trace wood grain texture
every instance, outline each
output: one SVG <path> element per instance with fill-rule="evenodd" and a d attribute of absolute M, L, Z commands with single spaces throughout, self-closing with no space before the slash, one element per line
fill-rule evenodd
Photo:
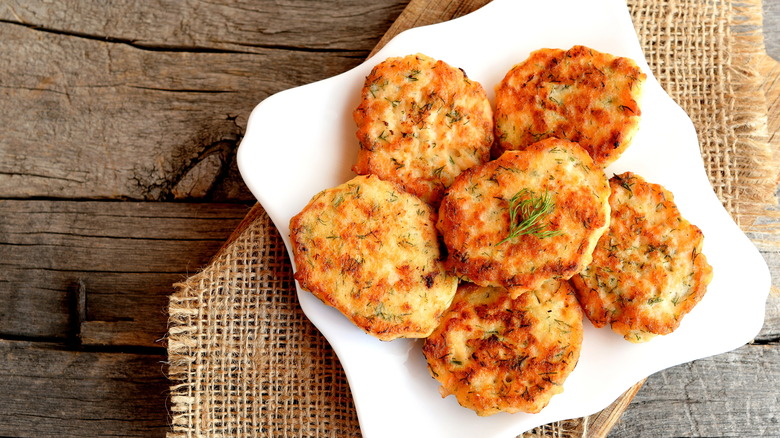
<path fill-rule="evenodd" d="M 249 210 L 242 204 L 199 204 L 75 201 L 5 200 L 0 203 L 0 302 L 9 304 L 0 307 L 0 334 L 13 337 L 38 338 L 66 338 L 78 335 L 82 344 L 160 346 L 157 342 L 166 332 L 166 308 L 172 284 L 199 270 L 207 263 Z M 84 320 L 74 320 L 74 300 L 79 287 L 86 292 Z"/>
<path fill-rule="evenodd" d="M 762 29 L 764 36 L 765 47 L 767 55 L 776 61 L 780 61 L 780 3 L 775 0 L 762 0 Z"/>
<path fill-rule="evenodd" d="M 720 355 L 671 368 L 648 379 L 628 409 L 614 427 L 609 436 L 614 438 L 627 437 L 705 437 L 709 436 L 728 437 L 739 437 L 780 436 L 780 423 L 776 414 L 780 411 L 777 384 L 780 380 L 780 348 L 775 344 L 748 345 L 737 350 Z"/>
<path fill-rule="evenodd" d="M 43 1 L 9 0 L 0 5 L 0 20 L 24 25 L 44 31 L 124 44 L 146 50 L 169 52 L 257 53 L 262 55 L 267 48 L 283 51 L 335 51 L 350 52 L 368 50 L 375 45 L 379 35 L 378 29 L 387 29 L 404 7 L 406 3 L 385 1 L 363 2 L 355 0 L 325 0 L 314 2 L 307 0 L 286 0 L 270 1 L 242 0 L 205 2 L 196 0 L 150 0 L 139 2 L 107 0 L 100 7 L 77 0 Z"/>
<path fill-rule="evenodd" d="M 326 2 L 301 1 L 208 3 L 192 1 L 113 2 L 97 4 L 78 2 L 13 1 L 0 3 L 0 65 L 4 65 L 0 94 L 0 125 L 5 126 L 3 155 L 0 161 L 0 198 L 50 197 L 160 200 L 176 198 L 251 199 L 235 168 L 235 152 L 246 127 L 247 116 L 258 102 L 278 91 L 338 74 L 358 64 L 400 11 L 401 1 L 369 2 L 334 0 Z"/>
<path fill-rule="evenodd" d="M 163 356 L 136 353 L 75 351 L 53 344 L 0 340 L 0 386 L 3 400 L 0 404 L 0 436 L 17 437 L 76 437 L 99 436 L 105 437 L 132 436 L 144 437 L 163 436 L 167 428 L 166 397 L 168 381 L 161 372 Z"/>

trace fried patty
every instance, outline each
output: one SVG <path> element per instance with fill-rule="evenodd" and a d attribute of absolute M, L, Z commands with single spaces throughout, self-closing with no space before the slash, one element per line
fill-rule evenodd
<path fill-rule="evenodd" d="M 597 165 L 605 167 L 616 160 L 629 145 L 638 127 L 641 111 L 638 102 L 646 76 L 631 59 L 610 55 L 582 46 L 575 46 L 566 51 L 559 49 L 543 49 L 535 51 L 524 61 L 514 66 L 495 88 L 495 134 L 498 141 L 495 156 L 507 150 L 523 149 L 539 140 L 550 137 L 565 138 L 578 143 L 587 150 Z"/>
<path fill-rule="evenodd" d="M 579 300 L 586 314 L 597 328 L 610 324 L 613 330 L 633 342 L 644 342 L 655 336 L 671 333 L 678 327 L 682 319 L 702 298 L 712 277 L 712 269 L 702 251 L 703 235 L 700 229 L 683 218 L 675 204 L 672 193 L 658 184 L 648 183 L 640 176 L 627 172 L 610 179 L 611 226 L 599 241 L 594 251 L 592 264 L 572 279 Z"/>
<path fill-rule="evenodd" d="M 338 309 L 358 327 L 382 340 L 404 337 L 414 338 L 425 337 L 435 328 L 442 313 L 448 306 L 457 288 L 457 278 L 447 274 L 443 267 L 435 224 L 437 212 L 416 196 L 406 193 L 394 184 L 372 175 L 356 177 L 337 187 L 325 190 L 316 195 L 302 211 L 290 220 L 290 235 L 296 267 L 295 278 L 302 288 L 311 292 L 325 303 Z"/>
<path fill-rule="evenodd" d="M 609 185 L 603 170 L 594 164 L 586 151 L 573 142 L 551 138 L 533 145 L 522 151 L 507 151 L 498 159 L 462 172 L 448 190 L 440 206 L 437 226 L 448 249 L 447 268 L 465 280 L 484 286 L 504 286 L 517 290 L 538 288 L 547 279 L 567 279 L 588 264 L 597 241 L 607 229 L 609 217 Z"/>
<path fill-rule="evenodd" d="M 475 411 L 482 416 L 503 412 L 518 412 L 537 413 L 548 404 L 553 395 L 563 392 L 563 383 L 578 363 L 583 336 L 583 318 L 581 309 L 568 282 L 555 280 L 544 283 L 539 289 L 526 292 L 513 300 L 506 289 L 465 284 L 460 287 L 450 308 L 445 314 L 440 325 L 424 343 L 423 349 L 431 375 L 441 383 L 440 391 L 443 397 L 453 393 L 460 404 Z"/>
<path fill-rule="evenodd" d="M 422 54 L 387 59 L 376 65 L 366 79 L 362 90 L 360 103 L 353 113 L 360 147 L 353 171 L 359 174 L 376 174 L 381 178 L 398 183 L 408 191 L 437 206 L 445 189 L 461 171 L 489 160 L 493 137 L 492 109 L 481 84 L 469 79 L 462 70 Z"/>

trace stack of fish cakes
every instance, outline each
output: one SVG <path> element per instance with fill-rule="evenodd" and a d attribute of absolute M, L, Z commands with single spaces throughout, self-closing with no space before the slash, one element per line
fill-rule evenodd
<path fill-rule="evenodd" d="M 383 340 L 428 337 L 453 299 L 458 283 L 457 277 L 445 271 L 436 225 L 438 214 L 436 208 L 446 189 L 461 171 L 489 160 L 493 136 L 492 108 L 480 83 L 468 79 L 464 71 L 421 54 L 386 59 L 373 68 L 362 89 L 360 103 L 354 112 L 359 144 L 358 157 L 353 169 L 359 175 L 347 183 L 319 194 L 291 221 L 291 237 L 297 269 L 295 276 L 303 288 L 342 312 L 361 329 Z"/>
<path fill-rule="evenodd" d="M 670 334 L 704 294 L 713 273 L 701 251 L 701 231 L 681 217 L 669 192 L 630 173 L 608 180 L 603 168 L 619 158 L 637 131 L 641 113 L 639 98 L 645 76 L 633 61 L 577 45 L 569 50 L 541 49 L 511 69 L 496 87 L 495 113 L 481 85 L 456 68 L 422 54 L 391 58 L 377 64 L 367 77 L 354 115 L 359 146 L 354 179 L 317 195 L 290 223 L 298 284 L 343 313 L 360 328 L 379 339 L 425 338 L 423 349 L 432 376 L 441 382 L 443 396 L 454 394 L 460 404 L 483 416 L 503 412 L 539 412 L 562 387 L 580 357 L 584 314 L 598 327 L 608 324 L 631 342 L 644 342 L 656 334 Z M 620 191 L 627 185 L 637 192 Z"/>

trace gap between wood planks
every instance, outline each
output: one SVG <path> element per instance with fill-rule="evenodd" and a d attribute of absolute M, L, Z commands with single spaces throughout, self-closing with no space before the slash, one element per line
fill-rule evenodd
<path fill-rule="evenodd" d="M 0 341 L 19 342 L 34 344 L 41 349 L 47 350 L 64 351 L 78 353 L 115 353 L 139 355 L 152 356 L 160 356 L 161 360 L 167 358 L 167 350 L 165 346 L 153 347 L 134 345 L 83 345 L 78 338 L 55 338 L 31 337 L 0 334 Z M 160 338 L 161 343 L 165 340 Z"/>

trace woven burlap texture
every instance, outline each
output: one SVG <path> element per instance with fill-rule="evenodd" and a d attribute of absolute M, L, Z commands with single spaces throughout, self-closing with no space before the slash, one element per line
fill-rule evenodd
<path fill-rule="evenodd" d="M 256 206 L 236 234 L 205 269 L 175 286 L 176 292 L 170 297 L 168 338 L 171 429 L 168 437 L 360 437 L 360 431 L 347 381 L 333 350 L 299 309 L 291 269 L 282 239 L 262 209 Z M 696 126 L 707 171 L 715 191 L 729 212 L 748 231 L 756 218 L 766 214 L 766 207 L 775 205 L 774 195 L 778 167 L 766 142 L 766 107 L 751 60 L 762 52 L 760 31 L 761 3 L 718 1 L 671 0 L 667 1 L 634 0 L 628 2 L 636 29 L 651 68 L 667 92 L 686 110 Z M 578 419 L 539 427 L 523 436 L 579 437 L 588 435 L 588 419 Z"/>

